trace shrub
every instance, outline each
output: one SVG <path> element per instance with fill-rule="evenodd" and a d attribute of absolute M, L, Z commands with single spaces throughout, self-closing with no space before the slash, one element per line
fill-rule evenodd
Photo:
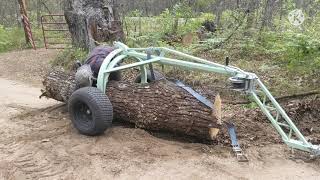
<path fill-rule="evenodd" d="M 3 52 L 9 51 L 15 49 L 20 49 L 26 47 L 25 38 L 23 30 L 19 28 L 4 28 L 4 27 L 0 25 L 0 53 Z"/>

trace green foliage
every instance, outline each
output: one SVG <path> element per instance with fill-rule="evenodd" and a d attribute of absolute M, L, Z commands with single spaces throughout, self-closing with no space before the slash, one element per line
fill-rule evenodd
<path fill-rule="evenodd" d="M 209 20 L 213 20 L 215 16 L 211 13 L 202 13 L 196 16 L 192 10 L 192 8 L 184 3 L 178 3 L 171 9 L 165 9 L 159 16 L 151 17 L 140 17 L 142 12 L 138 11 L 134 11 L 129 14 L 133 17 L 127 17 L 125 21 L 125 28 L 127 32 L 127 43 L 131 46 L 135 47 L 144 46 L 153 46 L 168 45 L 164 42 L 163 37 L 173 35 L 179 37 L 191 32 L 196 32 L 201 26 L 204 21 Z M 140 18 L 135 18 L 138 16 Z"/>
<path fill-rule="evenodd" d="M 31 48 L 31 45 L 26 43 L 24 30 L 21 28 L 13 27 L 15 28 L 4 28 L 4 27 L 0 25 L 0 53 L 9 51 L 14 50 L 27 48 Z M 43 30 L 34 28 L 33 30 L 32 28 L 33 36 L 34 40 L 37 48 L 42 47 L 43 47 L 43 38 L 42 31 Z"/>
<path fill-rule="evenodd" d="M 210 35 L 212 36 L 208 37 L 205 41 L 202 41 L 202 43 L 194 45 L 195 50 L 196 52 L 211 51 L 215 50 L 219 45 L 220 44 L 226 39 L 224 38 L 223 38 L 216 36 L 213 34 Z"/>
<path fill-rule="evenodd" d="M 165 9 L 158 17 L 156 17 L 157 22 L 162 22 L 161 25 L 162 25 L 161 29 L 158 29 L 161 31 L 159 32 L 163 34 L 167 33 L 171 33 L 173 29 L 173 26 L 175 18 L 173 14 L 171 13 L 169 9 Z"/>
<path fill-rule="evenodd" d="M 320 71 L 320 43 L 319 41 L 312 38 L 312 37 L 301 34 L 292 34 L 286 44 L 286 52 L 282 60 L 283 62 L 287 63 L 288 66 L 290 70 L 292 70 L 300 72 L 306 72 L 310 73 L 315 72 L 319 73 Z"/>
<path fill-rule="evenodd" d="M 142 11 L 141 11 L 137 9 L 136 10 L 129 12 L 127 16 L 132 17 L 141 17 L 142 15 Z"/>
<path fill-rule="evenodd" d="M 194 15 L 191 7 L 189 6 L 185 3 L 177 3 L 173 8 L 171 14 L 176 18 L 190 18 L 194 17 Z"/>
<path fill-rule="evenodd" d="M 284 14 L 282 18 L 274 18 L 273 23 L 276 28 L 272 31 L 263 31 L 259 30 L 259 25 L 247 26 L 247 18 L 244 11 L 237 9 L 236 10 L 229 9 L 222 11 L 220 29 L 214 33 L 207 33 L 206 38 L 199 43 L 193 44 L 187 47 L 182 47 L 182 50 L 188 49 L 186 51 L 196 53 L 210 51 L 211 53 L 229 55 L 245 60 L 253 60 L 257 58 L 268 59 L 274 64 L 284 67 L 294 72 L 298 72 L 303 74 L 308 73 L 318 73 L 320 68 L 320 50 L 319 48 L 320 26 L 314 22 L 319 22 L 320 16 L 316 16 L 311 20 L 307 22 L 300 28 L 295 27 L 286 19 Z M 146 17 L 140 18 L 143 32 L 139 32 L 131 33 L 127 38 L 129 45 L 134 47 L 151 46 L 166 46 L 167 44 L 163 37 L 169 37 L 173 36 L 182 38 L 184 34 L 191 32 L 197 32 L 205 20 L 214 20 L 215 16 L 210 13 L 205 13 L 195 14 L 192 8 L 183 1 L 181 1 L 170 9 L 164 10 L 159 16 L 153 17 Z M 207 6 L 214 1 L 197 1 L 196 7 Z M 135 11 L 131 12 L 131 16 L 142 16 L 142 11 Z M 179 43 L 168 42 L 172 45 L 180 47 Z M 292 2 L 290 8 L 295 8 Z M 242 25 L 236 29 L 237 25 Z M 152 27 L 150 24 L 157 25 Z M 241 24 L 242 20 L 245 23 Z"/>
<path fill-rule="evenodd" d="M 255 109 L 259 107 L 257 103 L 253 102 L 250 103 L 243 106 L 246 108 L 251 109 Z M 253 101 L 252 99 L 251 101 Z"/>
<path fill-rule="evenodd" d="M 178 30 L 178 34 L 182 34 L 182 35 L 186 33 L 195 32 L 201 27 L 203 22 L 204 22 L 203 19 L 197 18 L 192 18 L 187 21 L 187 19 L 183 26 L 181 26 Z"/>
<path fill-rule="evenodd" d="M 162 22 L 162 26 L 161 28 L 162 34 L 173 34 L 171 33 L 183 34 L 187 32 L 191 32 L 194 31 L 201 26 L 202 21 L 198 18 L 194 18 L 195 14 L 193 13 L 192 8 L 184 3 L 177 3 L 171 10 L 167 9 L 162 12 L 157 18 L 158 22 Z"/>
<path fill-rule="evenodd" d="M 205 9 L 211 4 L 215 2 L 215 0 L 198 0 L 195 2 L 195 6 L 200 8 L 201 9 Z"/>
<path fill-rule="evenodd" d="M 158 33 L 147 33 L 149 34 L 138 36 L 131 36 L 127 37 L 127 41 L 126 43 L 131 47 L 152 47 L 167 46 L 167 45 L 162 39 L 162 35 Z"/>
<path fill-rule="evenodd" d="M 19 28 L 4 28 L 4 27 L 0 25 L 0 53 L 16 49 L 21 49 L 25 47 L 26 47 L 25 40 L 25 38 L 23 30 Z"/>
<path fill-rule="evenodd" d="M 61 66 L 66 68 L 69 69 L 72 67 L 76 60 L 78 60 L 83 63 L 85 60 L 87 56 L 88 52 L 84 50 L 78 48 L 74 48 L 72 49 L 65 49 L 65 50 L 60 52 L 57 56 L 51 63 L 54 66 Z"/>
<path fill-rule="evenodd" d="M 253 51 L 257 52 L 259 50 L 266 54 L 275 54 L 279 57 L 279 61 L 275 62 L 287 66 L 289 70 L 299 73 L 319 73 L 320 65 L 320 41 L 315 37 L 305 34 L 294 32 L 287 31 L 283 33 L 270 32 L 266 32 L 262 34 L 259 42 L 251 40 L 248 51 Z"/>
<path fill-rule="evenodd" d="M 214 14 L 210 13 L 201 13 L 199 17 L 198 17 L 202 22 L 207 21 L 213 21 L 215 17 Z"/>

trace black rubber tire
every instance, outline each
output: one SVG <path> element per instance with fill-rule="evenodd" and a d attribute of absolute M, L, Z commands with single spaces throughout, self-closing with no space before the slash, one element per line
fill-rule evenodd
<path fill-rule="evenodd" d="M 113 107 L 108 97 L 98 89 L 94 87 L 85 87 L 80 89 L 79 89 L 72 94 L 70 98 L 68 103 L 68 107 L 72 122 L 75 128 L 82 134 L 90 136 L 94 136 L 102 134 L 108 128 L 112 126 L 113 114 Z"/>
<path fill-rule="evenodd" d="M 164 75 L 158 71 L 154 70 L 154 79 L 155 77 L 154 81 L 165 79 L 166 79 Z M 149 69 L 147 72 L 147 82 L 149 83 L 153 81 L 152 78 L 151 72 Z M 139 74 L 135 79 L 134 83 L 135 82 L 136 83 L 140 83 L 141 81 L 141 74 Z"/>

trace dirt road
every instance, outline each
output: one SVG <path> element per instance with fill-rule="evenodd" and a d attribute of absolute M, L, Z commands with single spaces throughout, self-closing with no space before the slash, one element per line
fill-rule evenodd
<path fill-rule="evenodd" d="M 46 64 L 58 52 L 41 50 L 35 51 L 25 51 L 0 54 L 0 109 L 1 113 L 0 120 L 0 179 L 320 179 L 319 162 L 307 163 L 298 159 L 293 160 L 288 157 L 290 153 L 285 145 L 272 144 L 268 145 L 251 147 L 246 150 L 250 159 L 249 163 L 238 163 L 232 155 L 228 147 L 206 145 L 185 140 L 165 134 L 153 133 L 133 128 L 123 124 L 116 124 L 102 136 L 96 137 L 88 137 L 80 135 L 71 125 L 65 106 L 51 100 L 39 100 L 41 72 L 46 71 L 46 66 L 40 66 L 27 72 L 23 71 L 33 66 L 29 64 L 36 63 Z M 20 61 L 30 63 L 22 67 L 16 68 Z M 44 58 L 47 53 L 49 58 Z"/>

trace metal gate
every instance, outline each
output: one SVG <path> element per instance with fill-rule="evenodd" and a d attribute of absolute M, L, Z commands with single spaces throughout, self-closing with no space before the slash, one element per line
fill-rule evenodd
<path fill-rule="evenodd" d="M 48 49 L 61 49 L 70 48 L 71 46 L 71 38 L 66 21 L 64 15 L 60 14 L 56 14 L 52 15 L 45 15 L 41 16 L 41 22 L 43 34 L 45 48 Z"/>

